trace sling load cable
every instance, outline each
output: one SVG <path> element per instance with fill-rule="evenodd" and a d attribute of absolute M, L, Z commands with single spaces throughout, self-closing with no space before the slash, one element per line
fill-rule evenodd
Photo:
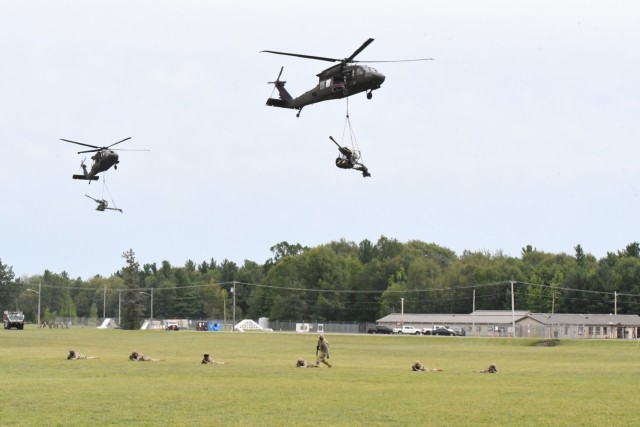
<path fill-rule="evenodd" d="M 358 146 L 356 137 L 354 132 L 350 121 L 349 108 L 349 98 L 346 98 L 346 114 L 345 123 L 343 127 L 343 132 L 341 142 L 344 145 L 345 134 L 348 128 L 351 145 L 352 152 L 354 153 L 354 160 L 358 162 L 361 158 L 361 153 Z"/>
<path fill-rule="evenodd" d="M 103 184 L 102 199 L 104 199 L 104 195 L 105 189 L 110 199 L 113 205 L 112 211 L 113 210 L 117 210 L 121 212 L 122 212 L 122 210 L 118 208 L 113 199 L 109 190 L 107 186 L 106 179 L 106 173 L 104 173 L 103 176 Z"/>

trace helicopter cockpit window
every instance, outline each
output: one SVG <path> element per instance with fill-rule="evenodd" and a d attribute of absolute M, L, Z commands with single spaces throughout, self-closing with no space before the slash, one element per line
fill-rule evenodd
<path fill-rule="evenodd" d="M 357 68 L 356 71 L 356 75 L 363 75 L 364 73 L 364 72 L 363 68 Z"/>

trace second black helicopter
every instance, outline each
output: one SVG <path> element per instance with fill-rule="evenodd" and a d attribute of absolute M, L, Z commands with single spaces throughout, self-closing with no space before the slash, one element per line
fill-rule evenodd
<path fill-rule="evenodd" d="M 97 174 L 101 172 L 105 172 L 113 166 L 116 170 L 119 162 L 119 156 L 116 151 L 123 149 L 112 149 L 112 147 L 132 138 L 128 137 L 124 139 L 105 147 L 101 147 L 65 139 L 60 139 L 63 141 L 91 148 L 90 150 L 79 151 L 78 154 L 95 152 L 95 153 L 91 158 L 93 162 L 90 170 L 87 170 L 84 160 L 80 163 L 83 170 L 83 175 L 75 174 L 71 177 L 74 179 L 85 180 L 98 180 L 99 178 Z M 128 151 L 150 151 L 148 150 L 125 150 Z"/>
<path fill-rule="evenodd" d="M 347 58 L 342 59 L 266 50 L 262 52 L 338 63 L 317 74 L 319 81 L 317 86 L 298 97 L 294 98 L 284 87 L 286 82 L 279 80 L 283 70 L 283 66 L 276 80 L 268 83 L 274 84 L 279 93 L 279 98 L 269 98 L 265 105 L 298 110 L 297 117 L 299 117 L 301 111 L 304 106 L 324 101 L 344 98 L 358 93 L 365 92 L 368 99 L 372 99 L 372 91 L 380 88 L 386 77 L 374 68 L 367 65 L 357 65 L 361 62 L 377 63 L 386 62 L 406 62 L 432 60 L 431 58 L 385 61 L 355 61 L 355 57 L 374 41 L 373 37 L 369 38 Z"/>

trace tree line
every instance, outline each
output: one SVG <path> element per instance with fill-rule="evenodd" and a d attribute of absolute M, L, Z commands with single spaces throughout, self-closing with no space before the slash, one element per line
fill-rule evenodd
<path fill-rule="evenodd" d="M 95 318 L 120 316 L 123 328 L 138 328 L 142 319 L 150 317 L 152 294 L 154 318 L 229 319 L 231 311 L 235 310 L 237 318 L 322 321 L 373 321 L 392 312 L 419 313 L 469 313 L 474 309 L 499 310 L 511 308 L 511 286 L 514 282 L 515 309 L 546 313 L 600 313 L 637 314 L 640 310 L 640 244 L 635 242 L 600 259 L 588 254 L 578 244 L 573 255 L 547 253 L 527 245 L 518 257 L 484 251 L 465 251 L 459 255 L 445 247 L 416 240 L 404 242 L 382 236 L 374 243 L 366 239 L 358 243 L 340 240 L 310 248 L 299 244 L 279 243 L 271 247 L 272 257 L 262 265 L 246 259 L 242 266 L 225 259 L 221 263 L 212 259 L 198 264 L 190 260 L 180 267 L 166 262 L 138 265 L 133 249 L 123 253 L 124 267 L 109 277 L 96 276 L 87 280 L 70 278 L 66 272 L 56 273 L 47 270 L 41 275 L 17 278 L 11 267 L 0 262 L 0 306 L 3 310 L 21 309 L 29 321 L 37 320 L 37 302 L 41 301 L 41 320 L 82 317 Z"/>

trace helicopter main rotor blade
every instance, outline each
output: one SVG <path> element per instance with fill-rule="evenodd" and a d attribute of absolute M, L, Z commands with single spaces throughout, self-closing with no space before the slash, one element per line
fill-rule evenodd
<path fill-rule="evenodd" d="M 82 151 L 78 152 L 78 154 L 94 152 L 96 152 L 100 151 L 104 148 L 97 148 L 97 149 Z"/>
<path fill-rule="evenodd" d="M 340 59 L 332 58 L 316 56 L 299 54 L 283 52 L 267 50 L 264 50 L 260 53 L 266 52 L 264 53 L 269 53 L 282 55 L 298 57 L 309 59 L 319 60 L 331 62 L 338 62 L 343 61 Z"/>
<path fill-rule="evenodd" d="M 113 151 L 147 151 L 147 152 L 151 150 L 149 149 L 113 149 Z"/>
<path fill-rule="evenodd" d="M 435 60 L 432 58 L 423 58 L 419 59 L 413 59 L 393 60 L 381 60 L 367 61 L 363 60 L 359 61 L 354 61 L 352 62 L 363 63 L 386 63 L 405 62 L 426 61 L 431 60 Z"/>
<path fill-rule="evenodd" d="M 95 149 L 99 149 L 101 148 L 93 145 L 78 142 L 65 139 L 59 139 L 66 142 L 67 142 L 76 144 L 88 147 L 97 148 Z"/>
<path fill-rule="evenodd" d="M 128 137 L 122 140 L 112 144 L 107 147 L 108 148 L 109 148 L 120 143 L 128 140 L 132 138 L 130 137 Z"/>
<path fill-rule="evenodd" d="M 344 60 L 344 61 L 348 63 L 354 61 L 352 60 L 370 44 L 375 40 L 372 38 L 370 38 L 362 44 L 356 51 L 354 51 L 352 55 Z"/>

